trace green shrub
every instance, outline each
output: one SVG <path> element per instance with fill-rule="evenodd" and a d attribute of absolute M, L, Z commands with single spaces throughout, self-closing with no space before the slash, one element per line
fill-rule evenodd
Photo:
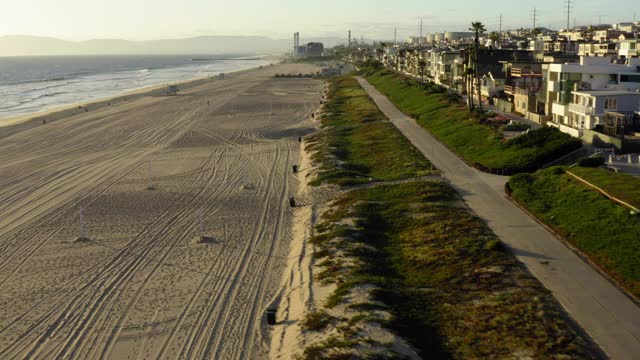
<path fill-rule="evenodd" d="M 326 112 L 320 119 L 321 127 L 325 130 L 309 137 L 308 150 L 313 151 L 312 160 L 321 165 L 317 178 L 310 182 L 311 185 L 330 183 L 342 186 L 353 185 L 382 180 L 394 180 L 422 176 L 432 168 L 429 162 L 385 117 L 353 77 L 337 77 L 332 80 L 332 84 L 325 107 Z"/>
<path fill-rule="evenodd" d="M 312 331 L 319 331 L 324 329 L 336 319 L 325 311 L 313 311 L 306 314 L 300 325 L 303 328 Z"/>
<path fill-rule="evenodd" d="M 574 246 L 587 254 L 613 277 L 626 286 L 628 290 L 640 297 L 640 222 L 640 218 L 631 215 L 627 209 L 615 203 L 566 173 L 560 166 L 539 171 L 534 174 L 525 174 L 512 177 L 509 183 L 514 198 L 540 219 L 552 227 Z M 632 177 L 618 177 L 601 169 L 587 168 L 571 168 L 569 171 L 619 196 L 625 195 L 615 190 L 623 188 L 616 183 L 629 184 L 628 189 L 638 189 L 639 180 Z M 628 193 L 631 202 L 634 198 L 632 193 Z"/>
<path fill-rule="evenodd" d="M 525 131 L 530 129 L 530 126 L 526 124 L 514 123 L 515 124 L 510 124 L 506 125 L 501 128 L 504 131 Z"/>
<path fill-rule="evenodd" d="M 578 166 L 583 167 L 599 167 L 605 164 L 605 160 L 603 157 L 599 156 L 594 156 L 596 157 L 591 157 L 583 158 L 578 161 Z"/>

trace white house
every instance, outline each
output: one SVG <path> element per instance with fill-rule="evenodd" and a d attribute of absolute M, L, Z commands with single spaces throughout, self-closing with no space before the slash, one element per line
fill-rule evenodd
<path fill-rule="evenodd" d="M 623 90 L 598 90 L 594 91 L 574 91 L 572 101 L 568 104 L 569 114 L 567 125 L 577 129 L 593 129 L 597 125 L 603 125 L 604 121 L 604 116 L 606 112 L 627 113 L 632 113 L 640 110 L 640 93 Z"/>
<path fill-rule="evenodd" d="M 602 115 L 605 110 L 609 111 L 605 104 L 616 104 L 614 111 L 638 111 L 637 102 L 640 97 L 640 58 L 628 58 L 624 64 L 614 63 L 607 57 L 581 57 L 580 63 L 548 64 L 544 66 L 546 85 L 547 115 L 552 115 L 552 125 L 556 124 L 564 131 L 576 135 L 579 129 L 590 129 L 603 122 Z"/>

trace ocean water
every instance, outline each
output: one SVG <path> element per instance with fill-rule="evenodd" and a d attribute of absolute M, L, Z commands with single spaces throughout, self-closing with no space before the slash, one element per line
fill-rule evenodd
<path fill-rule="evenodd" d="M 192 61 L 206 56 L 188 55 L 178 56 L 79 56 L 57 57 L 0 57 L 0 119 L 98 99 L 117 95 L 121 93 L 149 86 L 210 76 L 267 65 L 268 61 L 264 60 L 242 61 L 228 56 L 223 60 Z"/>

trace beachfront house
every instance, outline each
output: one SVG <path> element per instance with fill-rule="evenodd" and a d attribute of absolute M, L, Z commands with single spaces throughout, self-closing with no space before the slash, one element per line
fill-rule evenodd
<path fill-rule="evenodd" d="M 558 127 L 562 131 L 577 137 L 581 136 L 583 129 L 591 130 L 604 123 L 604 115 L 606 111 L 638 111 L 637 102 L 640 97 L 640 59 L 636 58 L 628 59 L 622 64 L 607 57 L 587 57 L 583 56 L 579 63 L 555 64 L 548 64 L 543 67 L 545 71 L 547 114 L 551 116 L 550 125 Z"/>

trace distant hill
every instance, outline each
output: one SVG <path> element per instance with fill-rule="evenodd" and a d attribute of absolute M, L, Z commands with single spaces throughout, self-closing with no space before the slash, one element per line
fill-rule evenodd
<path fill-rule="evenodd" d="M 29 56 L 52 55 L 93 55 L 150 54 L 239 54 L 279 54 L 290 49 L 293 45 L 293 39 L 272 39 L 268 37 L 252 36 L 205 36 L 181 39 L 174 39 L 143 41 L 131 41 L 119 39 L 97 39 L 77 42 L 61 40 L 56 38 L 21 35 L 0 36 L 0 56 Z M 313 41 L 325 42 L 325 46 L 333 46 L 342 41 L 342 39 L 334 38 L 314 38 L 302 39 L 303 43 Z"/>

